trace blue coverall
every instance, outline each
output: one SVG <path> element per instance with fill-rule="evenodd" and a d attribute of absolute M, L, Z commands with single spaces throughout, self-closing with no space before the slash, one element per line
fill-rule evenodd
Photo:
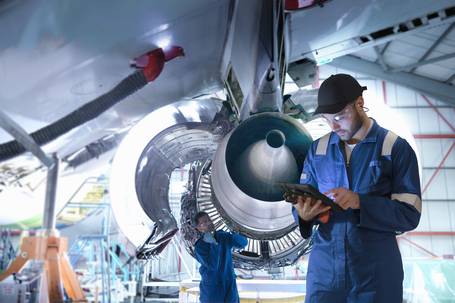
<path fill-rule="evenodd" d="M 244 248 L 247 244 L 247 240 L 243 235 L 221 231 L 215 231 L 215 238 L 218 243 L 207 243 L 201 238 L 195 243 L 195 254 L 196 258 L 201 265 L 199 270 L 201 275 L 200 290 L 200 300 L 202 303 L 235 302 L 239 302 L 239 298 L 236 283 L 236 277 L 232 263 L 232 248 Z"/>
<path fill-rule="evenodd" d="M 397 233 L 411 230 L 417 227 L 420 219 L 421 205 L 421 193 L 417 160 L 414 152 L 406 140 L 381 127 L 373 119 L 373 125 L 365 138 L 353 148 L 349 164 L 345 159 L 344 144 L 335 133 L 329 133 L 312 144 L 305 161 L 300 183 L 313 185 L 321 192 L 326 192 L 334 188 L 343 187 L 358 193 L 360 200 L 360 209 L 349 209 L 341 212 L 331 211 L 329 223 L 320 224 L 314 236 L 314 245 L 309 257 L 307 278 L 306 303 L 313 302 L 323 303 L 352 302 L 361 303 L 365 302 L 394 303 L 402 303 L 402 292 L 403 270 L 402 261 L 396 238 Z M 294 217 L 298 223 L 303 238 L 311 237 L 312 227 L 319 221 L 307 222 L 301 220 L 293 208 Z"/>

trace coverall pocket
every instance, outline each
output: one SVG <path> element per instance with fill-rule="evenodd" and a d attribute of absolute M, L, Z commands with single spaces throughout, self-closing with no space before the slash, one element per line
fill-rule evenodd
<path fill-rule="evenodd" d="M 370 185 L 381 183 L 391 178 L 391 161 L 390 161 L 383 159 L 379 159 L 377 160 L 372 160 L 370 163 L 368 168 L 370 172 Z"/>
<path fill-rule="evenodd" d="M 325 246 L 322 248 L 313 249 L 310 256 L 309 261 L 307 279 L 308 283 L 311 283 L 314 288 L 319 289 L 331 289 L 334 283 L 335 272 L 334 267 L 335 258 L 333 248 L 329 246 Z"/>
<path fill-rule="evenodd" d="M 362 194 L 372 194 L 381 196 L 386 195 L 390 192 L 390 170 L 388 161 L 382 160 L 372 160 L 369 164 L 368 168 L 368 172 L 366 173 L 365 178 L 361 180 L 359 184 L 359 188 L 358 192 Z"/>

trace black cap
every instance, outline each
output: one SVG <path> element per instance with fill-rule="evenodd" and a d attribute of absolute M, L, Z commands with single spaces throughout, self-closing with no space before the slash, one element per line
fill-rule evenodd
<path fill-rule="evenodd" d="M 325 113 L 333 114 L 340 111 L 348 104 L 356 100 L 360 95 L 361 97 L 363 91 L 368 88 L 365 86 L 360 86 L 356 79 L 347 74 L 335 74 L 337 75 L 332 75 L 323 82 L 320 87 L 318 93 L 318 106 L 314 113 L 314 114 Z"/>

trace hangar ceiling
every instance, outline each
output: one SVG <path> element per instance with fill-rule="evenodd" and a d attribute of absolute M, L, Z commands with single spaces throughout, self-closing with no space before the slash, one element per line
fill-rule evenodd
<path fill-rule="evenodd" d="M 361 25 L 355 24 L 351 26 L 363 26 L 364 30 L 356 30 L 356 35 L 341 41 L 337 41 L 319 49 L 312 47 L 313 50 L 301 45 L 292 45 L 291 59 L 297 60 L 296 63 L 311 60 L 321 64 L 327 63 L 336 67 L 349 70 L 402 85 L 452 105 L 455 105 L 455 34 L 455 1 L 445 2 L 441 1 L 441 10 L 423 12 L 419 15 L 407 15 L 408 20 L 403 21 L 403 16 L 395 16 L 398 21 L 394 24 L 381 27 L 381 19 L 386 19 L 383 12 L 375 11 L 371 13 L 373 21 L 364 21 Z M 291 17 L 291 33 L 301 27 L 310 27 L 310 23 L 316 19 L 324 17 L 324 8 L 310 10 L 313 17 L 309 19 L 306 11 L 298 12 Z M 335 1 L 325 5 L 342 5 Z M 334 18 L 338 22 L 343 18 Z M 350 25 L 344 25 L 344 31 Z M 413 12 L 418 14 L 418 9 Z"/>

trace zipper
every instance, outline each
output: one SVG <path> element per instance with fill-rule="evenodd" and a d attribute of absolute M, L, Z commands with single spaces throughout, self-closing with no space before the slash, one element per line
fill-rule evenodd
<path fill-rule="evenodd" d="M 341 150 L 343 156 L 346 172 L 348 179 L 348 186 L 351 191 L 351 179 L 350 162 L 350 158 L 349 160 L 347 159 L 346 148 L 343 141 L 340 140 L 339 147 Z M 355 148 L 355 146 L 354 148 L 351 152 L 351 159 L 352 157 L 353 152 Z"/>

